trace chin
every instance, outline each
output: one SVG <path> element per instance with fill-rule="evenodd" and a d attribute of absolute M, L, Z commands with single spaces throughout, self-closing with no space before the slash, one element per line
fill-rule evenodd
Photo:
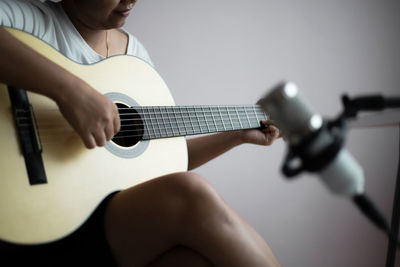
<path fill-rule="evenodd" d="M 110 27 L 108 28 L 119 28 L 126 24 L 126 18 L 114 18 L 110 20 L 109 21 L 107 25 Z"/>
<path fill-rule="evenodd" d="M 104 23 L 102 28 L 104 29 L 108 29 L 121 28 L 124 24 L 125 26 L 125 20 L 120 20 L 118 21 L 107 21 L 109 22 L 105 24 Z"/>

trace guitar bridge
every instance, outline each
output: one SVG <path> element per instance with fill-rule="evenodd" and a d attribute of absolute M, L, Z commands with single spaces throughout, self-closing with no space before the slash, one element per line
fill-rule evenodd
<path fill-rule="evenodd" d="M 47 180 L 42 158 L 42 147 L 34 113 L 33 108 L 30 104 L 25 90 L 9 87 L 9 93 L 13 112 L 22 152 L 24 156 L 27 171 L 30 184 L 33 185 L 47 183 Z"/>

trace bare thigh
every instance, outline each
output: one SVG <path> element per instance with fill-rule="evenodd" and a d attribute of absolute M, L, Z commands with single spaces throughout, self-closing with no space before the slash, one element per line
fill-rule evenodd
<path fill-rule="evenodd" d="M 269 247 L 258 233 L 235 212 L 221 197 L 208 181 L 193 173 L 185 172 L 167 175 L 130 188 L 119 193 L 111 200 L 107 208 L 105 218 L 105 225 L 106 235 L 113 253 L 121 266 L 147 266 L 154 262 L 162 263 L 161 258 L 177 260 L 179 257 L 186 256 L 203 266 L 207 266 L 209 262 L 216 266 L 243 267 L 257 267 L 280 266 Z M 173 249 L 178 247 L 189 248 L 193 253 L 187 250 L 179 251 Z M 187 266 L 191 266 L 191 263 L 187 262 Z"/>

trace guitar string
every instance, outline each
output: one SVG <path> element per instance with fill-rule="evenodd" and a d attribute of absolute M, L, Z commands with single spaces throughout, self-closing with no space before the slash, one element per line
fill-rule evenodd
<path fill-rule="evenodd" d="M 199 127 L 225 127 L 225 128 L 230 126 L 233 127 L 236 125 L 240 125 L 240 119 L 224 120 L 203 120 L 195 122 L 189 121 L 164 121 L 153 121 L 154 119 L 148 119 L 152 122 L 137 123 L 129 124 L 122 124 L 120 128 L 127 127 L 150 127 L 154 131 L 156 125 L 160 128 L 169 128 L 174 129 L 178 128 Z M 65 122 L 61 124 L 45 124 L 37 123 L 41 131 L 56 131 L 56 130 L 68 128 L 69 127 L 59 127 L 67 124 Z M 241 123 L 246 124 L 259 124 L 262 120 L 258 119 L 258 117 L 249 117 Z M 30 122 L 25 124 L 21 124 L 18 126 L 25 127 L 29 127 L 33 125 Z M 124 119 L 126 120 L 120 120 L 125 122 L 134 120 Z M 141 118 L 137 120 L 142 121 Z M 127 129 L 122 131 L 128 131 Z M 191 126 L 186 126 L 189 124 Z M 50 127 L 55 126 L 57 127 Z"/>
<path fill-rule="evenodd" d="M 137 141 L 143 141 L 151 139 L 167 138 L 174 137 L 186 136 L 191 135 L 195 135 L 205 133 L 203 132 L 198 132 L 191 130 L 185 132 L 173 133 L 173 135 L 170 135 L 167 133 L 163 135 L 162 133 L 158 134 L 159 133 L 144 135 L 146 134 L 138 134 L 123 136 L 114 136 L 111 140 L 119 139 L 132 138 L 140 137 L 141 139 Z M 59 139 L 49 139 L 49 136 L 41 136 L 41 140 L 42 144 L 50 145 L 55 144 L 55 145 L 59 145 Z M 211 133 L 225 131 L 237 130 L 244 129 L 242 130 L 249 129 L 255 129 L 258 127 L 252 127 L 246 128 L 248 127 L 244 128 L 236 129 L 213 130 L 207 131 L 207 133 Z M 145 137 L 144 139 L 142 138 Z"/>
<path fill-rule="evenodd" d="M 171 137 L 191 135 L 218 132 L 240 130 L 251 129 L 255 129 L 259 128 L 259 125 L 245 125 L 247 126 L 237 127 L 238 128 L 232 127 L 233 128 L 228 127 L 220 128 L 216 127 L 208 129 L 207 127 L 190 128 L 180 129 L 179 130 L 175 128 L 167 127 L 162 130 L 154 131 L 156 130 L 150 131 L 145 130 L 141 129 L 136 129 L 124 131 L 124 135 L 118 135 L 121 131 L 116 134 L 112 139 L 118 139 L 147 136 L 151 139 L 156 138 Z M 60 135 L 56 135 L 47 133 L 41 133 L 41 139 L 45 137 L 45 139 L 50 137 L 59 136 Z M 72 128 L 70 128 L 70 132 L 74 132 Z M 65 131 L 62 132 L 65 134 Z"/>
<path fill-rule="evenodd" d="M 186 106 L 178 107 L 174 106 L 156 107 L 136 107 L 137 110 L 153 109 L 153 112 L 135 112 L 118 114 L 123 116 L 142 115 L 161 115 L 161 118 L 153 118 L 144 116 L 145 120 L 156 121 L 157 123 L 134 124 L 122 125 L 122 127 L 137 126 L 135 127 L 144 126 L 148 127 L 155 125 L 159 127 L 164 124 L 164 129 L 166 136 L 170 136 L 168 130 L 172 131 L 172 135 L 175 135 L 174 130 L 178 131 L 180 135 L 181 129 L 178 124 L 183 124 L 184 130 L 183 136 L 189 133 L 194 134 L 198 132 L 193 128 L 197 128 L 201 131 L 197 133 L 203 133 L 202 128 L 207 128 L 206 132 L 210 132 L 210 127 L 214 127 L 216 131 L 219 131 L 217 127 L 222 126 L 221 130 L 235 130 L 235 126 L 232 120 L 240 123 L 240 119 L 247 119 L 248 121 L 249 128 L 258 128 L 251 125 L 249 121 L 255 118 L 259 121 L 258 116 L 267 118 L 267 116 L 259 106 L 252 105 L 244 107 L 232 106 L 229 107 L 224 105 L 222 110 L 220 106 L 206 106 L 202 107 L 190 106 Z M 141 132 L 141 135 L 135 135 L 115 137 L 113 138 L 125 138 L 143 136 L 143 129 L 135 130 L 121 130 L 120 133 L 122 132 L 126 133 Z M 189 114 L 197 111 L 197 110 L 204 114 L 197 114 L 194 116 L 199 122 L 194 125 L 192 121 L 185 121 L 185 119 L 190 119 L 194 117 Z M 156 133 L 154 127 L 152 130 L 155 136 L 165 136 L 163 132 L 159 129 L 157 129 L 159 133 Z M 165 125 L 175 123 L 171 121 L 171 119 L 176 120 L 179 129 Z M 141 121 L 144 119 L 139 118 L 135 119 L 121 119 L 121 122 L 126 121 Z M 135 110 L 134 106 L 130 108 L 118 108 L 118 110 Z M 234 115 L 238 118 L 231 117 L 230 111 L 237 113 L 240 112 L 241 114 Z M 230 127 L 224 124 L 224 119 L 227 118 L 230 122 Z M 165 117 L 165 114 L 171 114 L 175 117 Z M 185 125 L 185 123 L 191 124 L 191 130 Z M 217 108 L 216 112 L 208 108 Z M 149 136 L 151 135 L 149 128 L 147 131 Z M 207 117 L 211 117 L 213 120 L 207 120 Z M 161 109 L 170 109 L 166 112 Z M 215 124 L 210 126 L 208 122 Z M 221 121 L 222 123 L 216 123 L 216 121 Z M 236 129 L 242 129 L 245 127 L 240 127 Z M 159 109 L 158 113 L 155 109 Z M 23 126 L 31 126 L 26 124 Z M 18 119 L 24 119 L 23 117 Z M 169 110 L 173 109 L 172 112 Z"/>
<path fill-rule="evenodd" d="M 218 115 L 198 115 L 182 114 L 178 114 L 174 113 L 176 114 L 167 115 L 170 117 L 163 116 L 157 117 L 152 117 L 141 114 L 145 116 L 140 116 L 140 118 L 127 119 L 121 118 L 121 121 L 142 120 L 151 119 L 149 120 L 156 119 L 160 120 L 165 119 L 191 119 L 195 118 L 197 120 L 207 120 L 208 118 L 217 119 L 246 119 L 247 117 L 251 118 L 258 117 L 263 117 L 267 118 L 268 117 L 266 113 L 241 114 L 237 115 L 237 114 L 232 115 L 228 114 Z M 32 117 L 28 116 L 24 116 L 26 117 L 19 117 L 16 119 L 21 120 L 28 120 Z M 139 115 L 137 113 L 133 113 L 134 114 L 128 114 L 132 116 L 137 115 Z"/>
<path fill-rule="evenodd" d="M 242 120 L 246 121 L 247 119 L 262 118 L 266 120 L 269 118 L 265 113 L 263 114 L 259 113 L 260 114 L 250 114 L 230 115 L 221 115 L 223 116 L 215 115 L 216 116 L 210 115 L 204 115 L 206 116 L 198 115 L 189 115 L 185 116 L 186 114 L 179 116 L 183 114 L 173 114 L 173 117 L 159 116 L 161 117 L 142 116 L 138 118 L 133 118 L 125 119 L 120 117 L 120 122 L 133 121 L 137 121 L 156 120 L 160 121 L 165 120 L 182 120 L 186 122 L 190 123 L 194 121 L 200 121 L 211 122 L 219 120 L 220 121 L 238 120 Z M 31 117 L 19 117 L 16 119 L 20 121 L 23 120 L 30 120 Z M 54 121 L 51 123 L 47 123 L 47 125 L 55 125 Z M 131 116 L 137 115 L 137 113 L 131 114 Z M 46 125 L 46 123 L 42 123 L 42 125 Z"/>
<path fill-rule="evenodd" d="M 132 124 L 127 124 L 121 125 L 121 129 L 125 127 L 131 127 L 133 126 L 141 128 L 139 129 L 120 130 L 119 132 L 124 132 L 124 133 L 137 131 L 142 131 L 145 127 L 147 132 L 153 131 L 153 132 L 157 131 L 166 130 L 175 131 L 173 130 L 179 131 L 182 129 L 186 130 L 189 128 L 199 128 L 201 132 L 202 129 L 215 128 L 218 130 L 218 128 L 229 130 L 241 129 L 240 125 L 239 120 L 227 121 L 206 121 L 201 121 L 196 123 L 188 122 L 159 121 L 155 123 Z M 73 129 L 70 127 L 45 128 L 43 125 L 39 123 L 39 130 L 41 134 L 51 131 L 61 131 L 64 129 Z M 254 128 L 259 125 L 262 120 L 255 117 L 253 117 L 248 120 L 243 122 L 244 126 L 250 125 L 248 126 L 254 125 Z M 25 124 L 20 126 L 30 127 L 32 124 Z"/>
<path fill-rule="evenodd" d="M 205 133 L 209 133 L 225 131 L 238 130 L 252 129 L 256 129 L 259 128 L 259 124 L 258 127 L 257 127 L 249 125 L 247 128 L 247 126 L 243 127 L 228 129 L 224 128 L 224 130 L 218 130 L 217 128 L 213 129 L 209 129 L 206 131 L 202 131 L 201 128 L 199 132 L 194 129 L 187 129 L 182 132 L 178 131 L 178 133 L 174 133 L 173 130 L 170 135 L 167 130 L 165 130 L 159 133 L 150 133 L 148 130 L 145 135 L 145 133 L 141 133 L 143 129 L 131 131 L 134 132 L 140 132 L 140 134 L 128 135 L 118 136 L 118 134 L 111 139 L 120 139 L 127 138 L 148 136 L 151 139 L 169 137 L 175 137 L 180 136 L 193 135 Z M 143 139 L 146 140 L 148 139 Z"/>
<path fill-rule="evenodd" d="M 124 108 L 116 108 L 119 110 L 143 110 L 147 109 L 150 110 L 151 108 L 154 114 L 159 114 L 166 113 L 161 109 L 167 110 L 167 109 L 175 111 L 184 112 L 193 112 L 198 110 L 201 112 L 232 112 L 248 110 L 255 111 L 259 111 L 263 112 L 262 106 L 257 105 L 250 105 L 246 106 L 136 106 Z M 40 111 L 45 112 L 58 110 L 56 109 L 40 109 L 35 111 Z M 21 109 L 16 112 L 27 113 L 31 112 L 28 110 Z M 154 109 L 159 109 L 157 110 Z M 150 113 L 152 112 L 147 112 Z"/>
<path fill-rule="evenodd" d="M 230 114 L 231 110 L 211 111 L 212 110 L 188 111 L 184 111 L 172 110 L 174 111 L 145 112 L 141 112 L 121 113 L 118 115 L 122 116 L 143 115 L 162 115 L 166 114 L 179 115 L 184 115 L 189 114 L 189 116 L 194 113 L 197 113 L 197 115 L 202 116 L 202 114 L 208 114 L 205 116 L 212 116 L 214 113 L 217 116 L 223 115 L 224 116 L 230 116 L 233 114 Z M 242 114 L 240 115 L 246 116 L 246 114 L 250 113 L 249 115 L 256 113 L 259 114 L 266 114 L 262 110 L 258 110 L 256 111 L 252 109 L 247 109 L 249 110 L 233 110 L 231 111 L 235 113 L 235 116 L 238 111 Z M 27 115 L 23 116 L 19 116 L 18 118 L 27 118 L 31 117 L 29 111 L 26 111 Z M 48 112 L 44 110 L 39 110 L 34 113 L 37 113 Z M 52 109 L 54 110 L 47 110 L 53 112 L 57 110 Z M 132 108 L 131 108 L 130 110 L 136 110 Z"/>
<path fill-rule="evenodd" d="M 213 110 L 209 108 L 208 109 L 204 108 L 193 108 L 193 110 L 189 110 L 190 108 L 183 107 L 169 106 L 163 107 L 140 107 L 122 108 L 118 108 L 118 110 L 134 110 L 135 112 L 129 113 L 120 113 L 120 115 L 129 115 L 140 114 L 138 115 L 147 114 L 151 115 L 174 114 L 182 114 L 197 113 L 218 114 L 227 113 L 228 116 L 230 112 L 238 112 L 245 113 L 249 112 L 253 113 L 257 112 L 258 113 L 265 113 L 260 107 L 256 106 L 247 107 L 243 107 L 231 109 L 226 109 L 220 110 L 222 109 Z M 39 109 L 39 110 L 34 111 L 38 113 L 51 111 L 52 112 L 56 111 L 56 109 Z M 30 111 L 26 110 L 20 110 L 16 112 L 24 113 L 30 116 Z M 141 112 L 136 112 L 137 109 L 143 111 Z M 142 112 L 147 109 L 148 111 Z M 154 109 L 160 109 L 157 111 Z M 152 111 L 150 112 L 150 108 Z"/>
<path fill-rule="evenodd" d="M 263 113 L 251 114 L 245 114 L 233 115 L 225 114 L 221 116 L 219 115 L 206 115 L 204 116 L 200 115 L 180 114 L 174 113 L 172 117 L 167 117 L 163 116 L 157 117 L 151 117 L 143 116 L 140 118 L 124 119 L 120 119 L 121 122 L 128 121 L 132 121 L 155 120 L 188 120 L 184 122 L 193 122 L 192 119 L 195 119 L 195 121 L 199 121 L 212 122 L 216 120 L 242 120 L 240 119 L 246 120 L 247 118 L 252 119 L 260 117 L 268 118 L 267 114 Z M 18 120 L 30 119 L 30 115 L 25 117 L 17 117 Z M 139 114 L 137 113 L 133 113 L 128 115 L 134 116 Z M 212 118 L 211 120 L 207 120 L 208 118 Z M 147 114 L 146 112 L 141 115 Z M 164 114 L 166 113 L 161 113 Z"/>
<path fill-rule="evenodd" d="M 133 108 L 134 109 L 155 108 L 155 109 L 162 108 L 185 109 L 198 109 L 215 108 L 219 109 L 224 108 L 234 109 L 243 108 L 249 108 L 253 109 L 254 108 L 258 109 L 262 109 L 262 105 L 254 105 L 248 104 L 250 105 L 225 105 L 217 106 L 219 105 L 215 105 L 195 106 L 197 105 L 191 106 L 171 106 L 173 105 L 167 106 L 135 106 L 127 107 L 121 108 L 123 107 L 118 107 L 119 110 L 129 110 Z M 29 112 L 29 110 L 19 109 L 19 111 L 24 112 Z M 50 111 L 55 109 L 51 108 L 46 109 L 42 108 L 41 110 L 48 110 Z"/>
<path fill-rule="evenodd" d="M 155 131 L 153 128 L 153 133 L 150 131 L 144 131 L 144 129 L 136 129 L 128 131 L 124 131 L 132 134 L 126 135 L 126 134 L 119 136 L 118 134 L 113 137 L 112 140 L 117 139 L 133 138 L 140 137 L 140 140 L 144 140 L 161 138 L 182 136 L 202 134 L 203 133 L 209 133 L 227 131 L 236 130 L 255 129 L 259 128 L 259 125 L 247 125 L 245 126 L 241 126 L 237 128 L 234 126 L 231 128 L 224 127 L 220 129 L 217 127 L 211 128 L 207 126 L 207 127 L 192 128 L 192 129 L 185 127 L 185 129 L 180 128 L 178 131 L 176 128 L 169 127 L 165 127 L 161 132 L 161 130 Z M 40 134 L 40 138 L 45 140 L 43 143 L 47 143 L 50 137 L 54 137 L 54 136 L 58 137 L 59 135 Z M 69 128 L 70 132 L 74 132 L 72 128 Z M 62 134 L 65 135 L 65 129 Z M 208 130 L 202 130 L 206 128 Z M 142 138 L 145 137 L 145 139 Z"/>
<path fill-rule="evenodd" d="M 253 117 L 253 119 L 250 123 L 250 121 L 246 122 L 244 126 L 240 126 L 238 120 L 232 123 L 226 124 L 222 121 L 214 123 L 211 125 L 207 123 L 203 122 L 188 125 L 183 122 L 180 122 L 181 126 L 178 124 L 174 127 L 171 122 L 149 123 L 142 124 L 138 124 L 122 125 L 124 127 L 137 126 L 135 127 L 143 126 L 143 128 L 137 129 L 121 130 L 117 133 L 134 133 L 138 132 L 142 133 L 145 131 L 150 135 L 155 135 L 164 134 L 164 131 L 168 136 L 168 130 L 174 134 L 176 132 L 199 132 L 199 133 L 212 131 L 223 131 L 256 128 L 260 125 L 260 120 L 255 121 Z M 58 131 L 63 132 L 66 130 L 74 130 L 70 127 L 57 128 L 49 129 L 43 129 L 39 123 L 39 131 L 42 137 L 43 136 L 50 131 Z M 158 126 L 158 128 L 150 128 L 147 126 Z M 26 124 L 25 127 L 32 126 L 30 125 Z M 132 136 L 123 136 L 126 137 L 134 137 Z"/>
<path fill-rule="evenodd" d="M 249 124 L 249 125 L 237 127 L 236 129 L 234 125 L 231 126 L 232 128 L 223 127 L 219 129 L 216 127 L 212 128 L 208 127 L 200 127 L 196 128 L 188 127 L 178 129 L 171 127 L 164 127 L 163 130 L 159 130 L 157 131 L 153 129 L 153 134 L 150 130 L 138 129 L 126 130 L 125 133 L 131 133 L 133 134 L 118 136 L 121 131 L 116 134 L 112 139 L 118 139 L 147 136 L 151 139 L 157 138 L 172 137 L 180 136 L 193 135 L 205 133 L 211 133 L 216 132 L 236 130 L 255 129 L 259 128 L 261 126 L 258 124 L 253 125 Z M 50 136 L 45 134 L 40 136 Z M 206 128 L 208 130 L 202 130 Z"/>
<path fill-rule="evenodd" d="M 230 128 L 225 127 L 218 129 L 218 127 L 212 128 L 208 127 L 188 128 L 183 129 L 183 128 L 178 129 L 170 127 L 165 127 L 162 131 L 160 130 L 157 131 L 153 130 L 153 133 L 150 131 L 142 129 L 135 129 L 123 131 L 126 133 L 130 133 L 129 135 L 123 134 L 125 135 L 118 135 L 121 131 L 116 134 L 112 139 L 119 139 L 148 136 L 151 139 L 157 138 L 172 137 L 191 135 L 206 133 L 220 132 L 225 131 L 240 130 L 251 129 L 255 129 L 259 128 L 259 125 L 248 125 L 236 128 L 233 126 Z M 51 137 L 55 136 L 57 137 L 58 135 L 41 134 L 40 137 L 42 139 L 47 139 L 50 135 Z M 74 132 L 72 128 L 68 128 L 73 132 Z M 62 133 L 65 134 L 65 129 Z"/>
<path fill-rule="evenodd" d="M 187 110 L 175 109 L 171 110 L 171 109 L 163 111 L 162 110 L 158 111 L 153 110 L 153 112 L 143 112 L 144 108 L 129 108 L 127 109 L 118 109 L 121 110 L 142 110 L 142 112 L 120 113 L 118 114 L 121 116 L 144 115 L 162 115 L 171 114 L 175 116 L 178 115 L 186 115 L 193 116 L 190 114 L 196 113 L 195 116 L 204 116 L 202 115 L 209 116 L 223 116 L 231 116 L 230 112 L 234 112 L 236 117 L 237 112 L 244 116 L 250 115 L 255 113 L 260 114 L 265 114 L 264 110 L 259 109 L 257 110 L 253 108 L 236 110 L 203 110 L 201 109 L 197 111 L 195 110 Z M 28 115 L 24 116 L 19 116 L 21 119 L 30 117 L 30 111 L 19 111 Z M 38 110 L 37 113 L 46 112 L 46 110 Z M 47 110 L 48 111 L 55 112 L 55 109 Z"/>
<path fill-rule="evenodd" d="M 161 115 L 165 114 L 182 115 L 192 114 L 195 113 L 200 116 L 203 114 L 207 114 L 207 116 L 212 116 L 214 113 L 217 116 L 223 115 L 224 116 L 228 116 L 232 115 L 230 110 L 219 110 L 215 111 L 209 110 L 191 111 L 173 110 L 172 111 L 146 112 L 139 112 L 123 113 L 119 113 L 120 116 L 126 116 L 138 114 L 139 115 Z M 249 115 L 257 113 L 258 114 L 266 114 L 263 110 L 259 109 L 258 110 L 250 109 L 245 109 L 243 110 L 235 110 L 231 111 L 236 115 L 238 111 L 240 113 L 243 115 L 249 114 Z M 57 110 L 53 109 L 51 110 L 39 110 L 34 113 L 41 113 L 51 111 L 53 112 Z M 18 116 L 24 118 L 28 118 L 30 117 L 30 113 L 31 112 L 27 111 L 23 113 L 28 114 L 24 116 Z M 134 109 L 129 109 L 132 110 L 136 110 Z"/>
<path fill-rule="evenodd" d="M 126 133 L 141 132 L 145 131 L 150 133 L 151 131 L 156 132 L 161 132 L 166 131 L 164 132 L 172 131 L 170 132 L 181 131 L 197 131 L 197 129 L 203 132 L 203 129 L 216 129 L 217 131 L 228 130 L 235 130 L 244 129 L 248 127 L 251 128 L 256 128 L 260 126 L 259 122 L 252 121 L 254 122 L 247 122 L 242 128 L 238 122 L 233 124 L 227 125 L 223 123 L 216 123 L 212 125 L 205 124 L 187 125 L 182 125 L 182 127 L 169 125 L 167 125 L 171 123 L 164 123 L 164 125 L 156 124 L 140 124 L 145 127 L 138 129 L 129 129 L 121 130 L 117 133 Z M 40 128 L 38 132 L 45 134 L 49 132 L 53 132 L 57 131 L 62 132 L 69 129 L 74 130 L 69 127 L 62 127 L 64 128 L 46 129 Z M 155 128 L 145 129 L 149 125 L 155 125 L 161 128 Z M 121 127 L 138 126 L 134 124 L 132 125 L 124 125 Z"/>

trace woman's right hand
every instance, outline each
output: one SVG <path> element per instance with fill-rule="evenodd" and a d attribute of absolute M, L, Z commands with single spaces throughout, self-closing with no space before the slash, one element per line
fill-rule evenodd
<path fill-rule="evenodd" d="M 107 141 L 111 140 L 114 135 L 120 130 L 120 121 L 117 106 L 108 98 L 101 94 L 85 82 L 77 78 L 70 83 L 63 85 L 58 94 L 53 98 L 57 104 L 62 114 L 79 135 L 87 148 L 93 148 L 97 146 L 104 146 Z"/>

